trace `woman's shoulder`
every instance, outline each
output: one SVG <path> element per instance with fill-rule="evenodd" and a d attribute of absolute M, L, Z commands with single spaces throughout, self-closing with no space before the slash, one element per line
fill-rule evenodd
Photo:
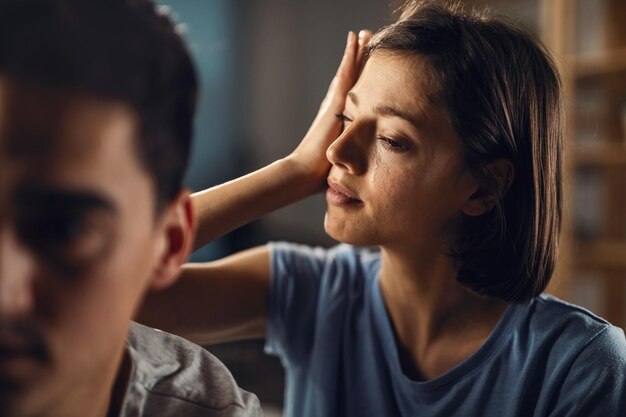
<path fill-rule="evenodd" d="M 287 242 L 270 242 L 269 246 L 273 264 L 285 264 L 293 268 L 304 268 L 321 275 L 330 273 L 335 276 L 370 275 L 375 275 L 379 268 L 380 254 L 377 248 L 367 247 L 359 247 L 347 244 L 340 244 L 329 248 L 305 245 Z"/>
<path fill-rule="evenodd" d="M 544 318 L 550 318 L 554 325 L 562 325 L 573 326 L 578 329 L 581 327 L 592 332 L 601 330 L 612 326 L 609 322 L 600 316 L 581 306 L 568 302 L 549 294 L 544 293 L 534 299 L 533 307 L 535 311 L 534 313 Z"/>
<path fill-rule="evenodd" d="M 374 257 L 378 256 L 380 252 L 377 247 L 365 246 L 357 246 L 344 243 L 341 243 L 327 247 L 319 245 L 310 245 L 285 241 L 270 241 L 268 244 L 271 250 L 294 251 L 309 254 L 312 256 L 321 257 L 343 256 L 352 257 Z"/>
<path fill-rule="evenodd" d="M 574 350 L 581 351 L 587 348 L 605 351 L 609 354 L 617 353 L 621 358 L 626 358 L 626 339 L 622 329 L 613 325 L 603 318 L 580 306 L 570 303 L 548 294 L 542 294 L 526 305 L 526 312 L 525 323 L 519 329 L 525 329 L 532 334 L 532 340 L 539 342 L 547 340 L 552 340 L 555 347 L 565 350 Z"/>
<path fill-rule="evenodd" d="M 542 385 L 544 390 L 550 394 L 550 402 L 554 415 L 599 416 L 621 416 L 626 406 L 626 341 L 623 330 L 584 308 L 548 295 L 541 295 L 529 303 L 528 313 L 525 320 L 518 330 L 518 339 L 525 336 L 530 355 L 525 358 L 524 366 L 532 368 L 532 374 L 540 367 L 543 376 Z"/>

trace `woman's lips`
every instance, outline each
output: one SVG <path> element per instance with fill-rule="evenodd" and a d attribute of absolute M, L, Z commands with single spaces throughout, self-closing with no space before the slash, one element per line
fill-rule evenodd
<path fill-rule="evenodd" d="M 362 201 L 358 199 L 355 193 L 336 182 L 328 181 L 329 187 L 326 193 L 326 199 L 328 203 L 333 205 L 340 206 L 346 206 L 357 205 L 362 204 Z"/>

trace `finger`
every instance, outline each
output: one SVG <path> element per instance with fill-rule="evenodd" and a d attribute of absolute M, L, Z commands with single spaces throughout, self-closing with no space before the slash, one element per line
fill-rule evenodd
<path fill-rule="evenodd" d="M 356 59 L 358 72 L 360 73 L 362 68 L 364 64 L 367 48 L 372 36 L 372 32 L 368 30 L 360 30 L 358 37 L 358 50 Z"/>
<path fill-rule="evenodd" d="M 354 82 L 357 70 L 356 66 L 358 50 L 358 41 L 356 33 L 349 31 L 347 41 L 342 59 L 332 83 L 329 89 L 329 93 L 338 87 L 341 91 L 349 89 Z"/>
<path fill-rule="evenodd" d="M 353 71 L 356 60 L 359 45 L 357 36 L 355 32 L 349 31 L 345 49 L 343 55 L 342 60 L 338 68 L 337 73 L 339 75 L 343 73 L 349 73 Z"/>

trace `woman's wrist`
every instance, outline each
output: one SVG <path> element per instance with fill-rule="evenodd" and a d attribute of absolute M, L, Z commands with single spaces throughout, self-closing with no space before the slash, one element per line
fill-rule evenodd
<path fill-rule="evenodd" d="M 276 162 L 282 165 L 283 171 L 290 176 L 290 182 L 294 187 L 298 187 L 302 192 L 308 195 L 312 195 L 322 191 L 325 189 L 329 166 L 316 166 L 313 164 L 304 162 L 298 153 L 295 152 Z"/>

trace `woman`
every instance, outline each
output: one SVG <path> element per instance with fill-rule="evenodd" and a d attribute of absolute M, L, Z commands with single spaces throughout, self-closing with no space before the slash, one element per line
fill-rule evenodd
<path fill-rule="evenodd" d="M 504 23 L 449 7 L 408 1 L 398 21 L 378 32 L 368 44 L 366 65 L 352 88 L 359 60 L 355 38 L 351 35 L 337 76 L 314 124 L 294 153 L 257 172 L 193 196 L 199 221 L 198 246 L 269 211 L 326 188 L 328 207 L 324 227 L 332 237 L 347 244 L 327 250 L 277 242 L 208 264 L 188 266 L 179 284 L 147 300 L 140 320 L 204 343 L 266 336 L 268 352 L 278 355 L 287 370 L 286 416 L 618 416 L 626 410 L 626 342 L 622 331 L 590 313 L 543 294 L 555 265 L 562 202 L 562 149 L 561 92 L 555 67 L 543 48 L 524 33 Z M 379 246 L 379 251 L 369 252 L 350 245 Z M 341 129 L 333 119 L 339 113 Z"/>

